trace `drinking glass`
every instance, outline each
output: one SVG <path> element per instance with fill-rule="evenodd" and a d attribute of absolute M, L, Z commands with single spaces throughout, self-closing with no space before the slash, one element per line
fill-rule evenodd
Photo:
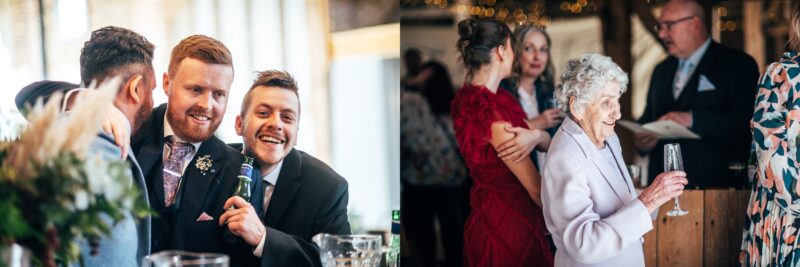
<path fill-rule="evenodd" d="M 678 143 L 672 143 L 664 145 L 664 171 L 666 172 L 673 171 L 677 170 L 684 171 L 680 146 Z M 674 203 L 674 209 L 666 213 L 669 216 L 682 216 L 688 214 L 688 211 L 682 210 L 679 203 L 679 199 L 676 195 Z"/>
<path fill-rule="evenodd" d="M 382 237 L 378 235 L 334 235 L 322 233 L 314 236 L 312 240 L 319 248 L 321 262 L 323 267 L 378 267 L 381 261 L 382 245 Z"/>
<path fill-rule="evenodd" d="M 173 250 L 169 250 L 156 253 L 145 257 L 143 262 L 143 266 L 148 267 L 217 267 L 229 267 L 229 257 L 223 254 L 207 253 L 197 253 Z"/>
<path fill-rule="evenodd" d="M 627 168 L 629 172 L 634 187 L 644 186 L 640 179 L 641 170 L 640 166 L 633 164 L 631 165 L 627 165 Z"/>

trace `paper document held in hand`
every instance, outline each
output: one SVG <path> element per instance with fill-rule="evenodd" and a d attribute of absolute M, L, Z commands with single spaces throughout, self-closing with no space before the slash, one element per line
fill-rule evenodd
<path fill-rule="evenodd" d="M 658 135 L 659 139 L 700 139 L 700 136 L 683 126 L 671 120 L 656 121 L 641 125 L 635 122 L 627 120 L 619 120 L 618 123 L 628 129 L 636 133 L 646 130 L 654 133 Z"/>

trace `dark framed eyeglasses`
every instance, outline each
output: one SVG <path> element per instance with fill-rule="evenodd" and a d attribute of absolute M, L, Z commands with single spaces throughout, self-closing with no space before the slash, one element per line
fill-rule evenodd
<path fill-rule="evenodd" d="M 696 16 L 692 15 L 691 15 L 689 16 L 678 19 L 669 21 L 665 21 L 661 22 L 654 26 L 654 30 L 659 33 L 661 29 L 665 29 L 668 31 L 676 24 L 681 22 L 686 21 Z"/>

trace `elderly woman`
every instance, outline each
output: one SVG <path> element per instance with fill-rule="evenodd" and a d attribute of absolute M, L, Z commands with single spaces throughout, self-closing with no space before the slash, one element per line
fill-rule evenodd
<path fill-rule="evenodd" d="M 643 235 L 653 228 L 651 215 L 659 206 L 682 193 L 687 180 L 684 172 L 676 171 L 659 174 L 650 187 L 646 188 L 638 198 L 624 163 L 618 138 L 614 132 L 615 122 L 621 117 L 619 99 L 625 91 L 628 80 L 627 75 L 608 57 L 596 54 L 588 54 L 576 59 L 570 60 L 562 76 L 562 84 L 555 93 L 559 109 L 568 114 L 553 139 L 543 171 L 541 196 L 546 225 L 553 237 L 556 247 L 555 266 L 644 266 L 644 258 L 641 244 Z"/>

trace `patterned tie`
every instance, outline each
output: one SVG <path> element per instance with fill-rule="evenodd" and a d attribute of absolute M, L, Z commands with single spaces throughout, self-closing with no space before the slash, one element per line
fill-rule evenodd
<path fill-rule="evenodd" d="M 263 212 L 265 213 L 267 209 L 273 193 L 274 189 L 274 185 L 271 183 L 265 180 L 263 180 L 264 184 L 264 193 L 263 204 L 262 209 L 263 207 Z"/>
<path fill-rule="evenodd" d="M 194 151 L 194 146 L 188 143 L 178 142 L 173 134 L 165 138 L 165 143 L 169 148 L 169 155 L 164 163 L 163 174 L 163 182 L 165 197 L 165 206 L 168 207 L 174 204 L 176 195 L 180 182 L 185 158 Z"/>
<path fill-rule="evenodd" d="M 679 68 L 675 75 L 674 82 L 673 95 L 675 99 L 678 99 L 689 78 L 689 70 L 692 68 L 693 64 L 687 60 L 682 60 L 679 64 Z"/>

